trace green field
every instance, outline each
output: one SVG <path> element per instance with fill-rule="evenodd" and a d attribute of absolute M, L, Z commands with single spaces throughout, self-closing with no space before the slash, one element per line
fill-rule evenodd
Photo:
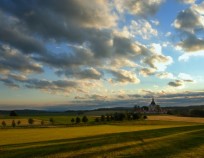
<path fill-rule="evenodd" d="M 15 157 L 23 158 L 32 157 L 52 158 L 67 157 L 94 157 L 109 158 L 116 157 L 133 157 L 131 158 L 140 157 L 150 158 L 159 157 L 184 158 L 188 157 L 203 158 L 204 152 L 204 124 L 178 121 L 146 120 L 141 121 L 136 121 L 111 123 L 106 125 L 98 125 L 90 126 L 72 127 L 36 128 L 0 129 L 0 157 L 4 158 Z"/>

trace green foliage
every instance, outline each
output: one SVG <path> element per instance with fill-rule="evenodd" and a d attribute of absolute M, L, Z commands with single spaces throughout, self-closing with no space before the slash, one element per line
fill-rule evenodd
<path fill-rule="evenodd" d="M 95 122 L 99 122 L 100 121 L 98 117 L 96 117 L 95 120 Z"/>
<path fill-rule="evenodd" d="M 101 115 L 101 121 L 105 121 L 105 116 L 103 115 Z"/>
<path fill-rule="evenodd" d="M 54 124 L 54 119 L 52 118 L 50 118 L 49 121 L 53 126 Z"/>
<path fill-rule="evenodd" d="M 21 121 L 19 119 L 17 122 L 18 127 L 21 123 Z"/>
<path fill-rule="evenodd" d="M 41 125 L 44 125 L 44 120 L 41 120 Z"/>
<path fill-rule="evenodd" d="M 35 121 L 31 118 L 30 119 L 29 117 L 28 122 L 31 126 L 34 122 Z"/>
<path fill-rule="evenodd" d="M 81 121 L 82 120 L 78 117 L 76 117 L 76 122 L 78 125 Z"/>
<path fill-rule="evenodd" d="M 13 128 L 16 127 L 16 124 L 14 120 L 12 120 L 12 124 L 11 124 Z"/>
<path fill-rule="evenodd" d="M 2 124 L 2 125 L 5 129 L 6 126 L 6 123 L 3 119 Z"/>
<path fill-rule="evenodd" d="M 71 120 L 72 125 L 75 121 L 75 119 L 73 117 Z"/>
<path fill-rule="evenodd" d="M 200 109 L 195 109 L 190 111 L 190 115 L 194 117 L 204 117 L 204 110 Z"/>
<path fill-rule="evenodd" d="M 88 121 L 88 120 L 87 116 L 83 116 L 82 121 L 83 123 L 87 123 Z"/>
<path fill-rule="evenodd" d="M 11 111 L 9 115 L 10 116 L 18 116 L 16 112 L 15 111 Z"/>

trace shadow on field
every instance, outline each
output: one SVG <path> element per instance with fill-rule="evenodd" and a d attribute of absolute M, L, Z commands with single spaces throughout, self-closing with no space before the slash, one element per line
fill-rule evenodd
<path fill-rule="evenodd" d="M 48 141 L 37 142 L 31 143 L 18 144 L 6 145 L 0 147 L 0 153 L 3 158 L 18 157 L 25 158 L 30 157 L 36 157 L 47 156 L 60 153 L 67 153 L 65 154 L 74 153 L 67 157 L 92 157 L 97 156 L 108 157 L 112 153 L 118 153 L 118 157 L 126 157 L 130 158 L 137 157 L 162 157 L 162 155 L 169 156 L 197 146 L 204 144 L 204 125 L 198 125 L 196 126 L 192 126 L 178 127 L 168 128 L 149 130 L 130 132 L 118 133 L 101 135 L 89 137 L 76 138 L 72 139 L 67 139 Z M 130 142 L 136 142 L 132 144 L 127 144 Z M 124 145 L 124 143 L 128 143 Z"/>

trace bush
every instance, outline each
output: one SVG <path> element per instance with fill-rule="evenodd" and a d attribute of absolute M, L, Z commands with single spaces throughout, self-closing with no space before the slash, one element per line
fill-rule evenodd
<path fill-rule="evenodd" d="M 133 113 L 133 120 L 137 120 L 141 118 L 141 114 L 139 113 Z"/>
<path fill-rule="evenodd" d="M 87 116 L 83 116 L 82 121 L 83 122 L 85 123 L 89 121 L 88 120 Z"/>
<path fill-rule="evenodd" d="M 44 121 L 42 119 L 41 121 L 41 125 L 44 125 Z"/>
<path fill-rule="evenodd" d="M 54 125 L 54 120 L 55 119 L 51 118 L 49 120 L 52 125 Z"/>
<path fill-rule="evenodd" d="M 4 121 L 2 121 L 2 125 L 5 129 L 6 125 L 6 122 Z"/>
<path fill-rule="evenodd" d="M 78 116 L 76 119 L 76 122 L 77 124 L 81 122 L 81 120 Z"/>
<path fill-rule="evenodd" d="M 18 127 L 21 123 L 21 121 L 19 119 L 17 122 Z"/>
<path fill-rule="evenodd" d="M 34 122 L 35 121 L 31 118 L 30 119 L 29 117 L 28 122 L 31 126 Z"/>
<path fill-rule="evenodd" d="M 15 111 L 11 111 L 9 115 L 10 116 L 18 116 L 16 112 Z"/>
<path fill-rule="evenodd" d="M 71 123 L 74 123 L 75 121 L 75 119 L 73 117 L 71 120 Z"/>
<path fill-rule="evenodd" d="M 13 128 L 16 127 L 16 124 L 14 120 L 12 122 L 12 126 Z"/>
<path fill-rule="evenodd" d="M 105 121 L 105 116 L 103 115 L 101 115 L 101 121 Z"/>
<path fill-rule="evenodd" d="M 204 110 L 200 109 L 195 109 L 190 111 L 190 116 L 197 117 L 204 117 Z"/>
<path fill-rule="evenodd" d="M 96 117 L 95 120 L 95 122 L 99 122 L 100 121 L 98 117 Z"/>

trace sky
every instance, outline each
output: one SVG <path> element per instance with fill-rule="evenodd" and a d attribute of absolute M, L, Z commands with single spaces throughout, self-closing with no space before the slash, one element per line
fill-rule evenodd
<path fill-rule="evenodd" d="M 160 106 L 176 106 L 199 105 L 204 105 L 204 1 L 202 0 L 59 0 L 0 0 L 0 109 L 51 109 L 55 110 L 72 109 L 90 109 L 121 106 L 125 107 L 137 105 L 148 105 L 153 97 Z"/>

